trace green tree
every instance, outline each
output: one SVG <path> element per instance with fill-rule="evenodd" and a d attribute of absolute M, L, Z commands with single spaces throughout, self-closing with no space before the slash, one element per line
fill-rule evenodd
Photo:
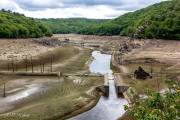
<path fill-rule="evenodd" d="M 178 120 L 180 117 L 180 83 L 177 81 L 168 81 L 169 86 L 167 91 L 164 93 L 163 94 L 158 92 L 148 91 L 147 93 L 147 97 L 145 98 L 139 98 L 137 94 L 134 94 L 134 100 L 131 106 L 125 106 L 125 109 L 129 111 L 129 112 L 135 119 L 140 120 Z"/>
<path fill-rule="evenodd" d="M 46 26 L 34 19 L 26 17 L 23 15 L 18 13 L 14 13 L 8 10 L 9 11 L 4 10 L 0 10 L 0 38 L 21 38 L 36 37 L 51 36 L 52 34 L 50 30 Z"/>

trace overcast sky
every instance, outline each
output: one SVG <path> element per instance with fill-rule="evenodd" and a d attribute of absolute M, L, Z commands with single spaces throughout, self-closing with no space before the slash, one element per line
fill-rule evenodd
<path fill-rule="evenodd" d="M 17 12 L 22 13 L 29 17 L 40 18 L 65 18 L 80 17 L 91 18 L 95 18 L 100 19 L 98 18 L 107 19 L 114 18 L 119 16 L 125 13 L 137 10 L 145 7 L 152 4 L 160 2 L 165 0 L 0 0 L 0 9 L 4 8 L 5 9 L 11 10 Z"/>

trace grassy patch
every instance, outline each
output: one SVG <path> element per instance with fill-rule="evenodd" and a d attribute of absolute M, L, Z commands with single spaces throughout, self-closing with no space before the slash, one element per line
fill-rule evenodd
<path fill-rule="evenodd" d="M 89 59 L 90 59 L 91 55 L 91 50 L 87 49 L 84 49 L 82 54 L 80 56 L 79 55 L 77 59 L 73 60 L 70 61 L 69 64 L 65 65 L 67 66 L 57 67 L 56 70 L 61 71 L 63 71 L 63 73 L 76 73 L 82 71 L 87 71 L 88 67 L 88 65 L 86 64 Z"/>
<path fill-rule="evenodd" d="M 131 74 L 126 74 L 122 75 L 125 83 L 129 84 L 132 87 L 136 89 L 139 94 L 143 94 L 147 89 L 154 90 L 160 90 L 166 87 L 166 83 L 165 82 L 168 78 L 167 73 L 169 72 L 162 69 L 164 69 L 168 66 L 158 64 L 160 65 L 154 64 L 155 65 L 143 64 L 130 64 L 125 66 L 129 69 L 129 73 Z M 133 75 L 135 70 L 138 69 L 139 66 L 141 66 L 146 72 L 151 73 L 151 67 L 153 71 L 152 77 L 153 75 L 152 79 L 142 80 L 135 79 Z M 162 75 L 161 73 L 162 71 Z M 166 75 L 165 73 L 166 71 Z"/>
<path fill-rule="evenodd" d="M 52 86 L 52 89 L 43 94 L 39 96 L 38 100 L 33 101 L 27 105 L 15 110 L 10 113 L 6 115 L 2 115 L 1 114 L 0 119 L 7 120 L 21 120 L 19 119 L 28 120 L 32 120 L 49 119 L 53 120 L 54 119 L 61 119 L 62 116 L 67 114 L 68 113 L 78 109 L 87 104 L 93 97 L 89 95 L 86 93 L 91 87 L 104 84 L 103 83 L 103 78 L 99 77 L 83 77 L 79 78 L 73 77 L 69 77 L 64 79 L 64 82 L 57 83 Z M 75 80 L 80 78 L 81 82 L 79 83 L 74 83 L 74 79 Z"/>
<path fill-rule="evenodd" d="M 5 114 L 0 114 L 0 119 L 5 120 L 36 120 L 47 119 L 51 120 L 56 119 L 61 119 L 63 116 L 68 114 L 74 111 L 79 109 L 90 102 L 93 99 L 97 99 L 87 93 L 91 88 L 96 86 L 103 85 L 104 79 L 103 81 L 103 77 L 87 77 L 89 76 L 83 77 L 70 76 L 63 79 L 57 81 L 58 78 L 50 77 L 46 78 L 40 77 L 27 78 L 31 81 L 50 79 L 53 81 L 49 80 L 49 82 L 44 83 L 46 88 L 46 86 L 50 87 L 48 91 L 42 92 L 37 95 L 34 95 L 27 98 L 23 99 L 21 104 L 15 104 L 14 109 L 10 111 Z M 88 72 L 88 67 L 87 62 L 91 56 L 91 50 L 87 49 L 83 49 L 82 51 L 73 51 L 78 48 L 70 48 L 69 53 L 64 51 L 68 50 L 67 49 L 67 48 L 63 49 L 63 50 L 66 57 L 64 57 L 56 61 L 59 63 L 59 61 L 65 61 L 73 56 L 77 55 L 79 57 L 76 59 L 71 59 L 64 65 L 56 68 L 56 71 L 62 71 L 68 73 L 76 73 L 81 72 L 83 71 Z M 59 55 L 62 56 L 62 54 Z"/>
<path fill-rule="evenodd" d="M 69 46 L 65 46 L 67 47 L 61 47 L 55 48 L 55 49 L 51 51 L 47 51 L 46 53 L 41 54 L 37 56 L 33 56 L 31 61 L 31 56 L 28 56 L 26 61 L 26 58 L 24 58 L 24 60 L 17 62 L 14 61 L 14 68 L 16 72 L 16 70 L 21 71 L 25 71 L 26 66 L 27 64 L 28 70 L 29 71 L 31 71 L 31 67 L 33 62 L 34 70 L 39 70 L 39 72 L 43 63 L 46 69 L 47 66 L 49 68 L 51 61 L 51 57 L 52 59 L 53 64 L 56 63 L 61 63 L 74 56 L 78 54 L 79 53 L 79 49 L 75 47 Z M 0 64 L 0 69 L 3 70 L 8 70 L 8 61 L 4 61 L 4 62 Z M 12 72 L 12 61 L 9 61 L 9 68 Z"/>

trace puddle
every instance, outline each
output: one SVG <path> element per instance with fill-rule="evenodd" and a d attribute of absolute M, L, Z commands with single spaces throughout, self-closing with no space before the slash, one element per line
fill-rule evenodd
<path fill-rule="evenodd" d="M 30 85 L 27 85 L 23 88 L 25 89 L 19 92 L 8 96 L 4 98 L 2 97 L 0 97 L 0 106 L 1 110 L 0 108 L 0 113 L 6 112 L 7 111 L 13 108 L 15 103 L 20 102 L 22 102 L 24 99 L 29 97 L 35 94 L 37 94 L 47 89 L 47 88 L 42 87 L 42 85 L 38 84 L 34 84 Z"/>

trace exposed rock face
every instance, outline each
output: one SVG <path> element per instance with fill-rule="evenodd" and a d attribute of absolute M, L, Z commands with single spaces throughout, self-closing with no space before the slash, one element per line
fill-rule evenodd
<path fill-rule="evenodd" d="M 139 70 L 135 70 L 134 75 L 136 79 L 140 79 L 144 80 L 148 78 L 152 78 L 152 76 L 144 70 L 143 69 L 140 65 L 138 69 Z"/>
<path fill-rule="evenodd" d="M 39 39 L 35 39 L 34 42 L 38 43 L 44 46 L 52 46 L 50 47 L 60 46 L 61 45 L 61 41 L 57 40 L 59 39 L 53 38 L 41 38 Z"/>
<path fill-rule="evenodd" d="M 134 49 L 140 48 L 142 46 L 140 44 L 130 43 L 124 43 L 120 45 L 119 52 L 124 53 L 130 52 Z"/>

